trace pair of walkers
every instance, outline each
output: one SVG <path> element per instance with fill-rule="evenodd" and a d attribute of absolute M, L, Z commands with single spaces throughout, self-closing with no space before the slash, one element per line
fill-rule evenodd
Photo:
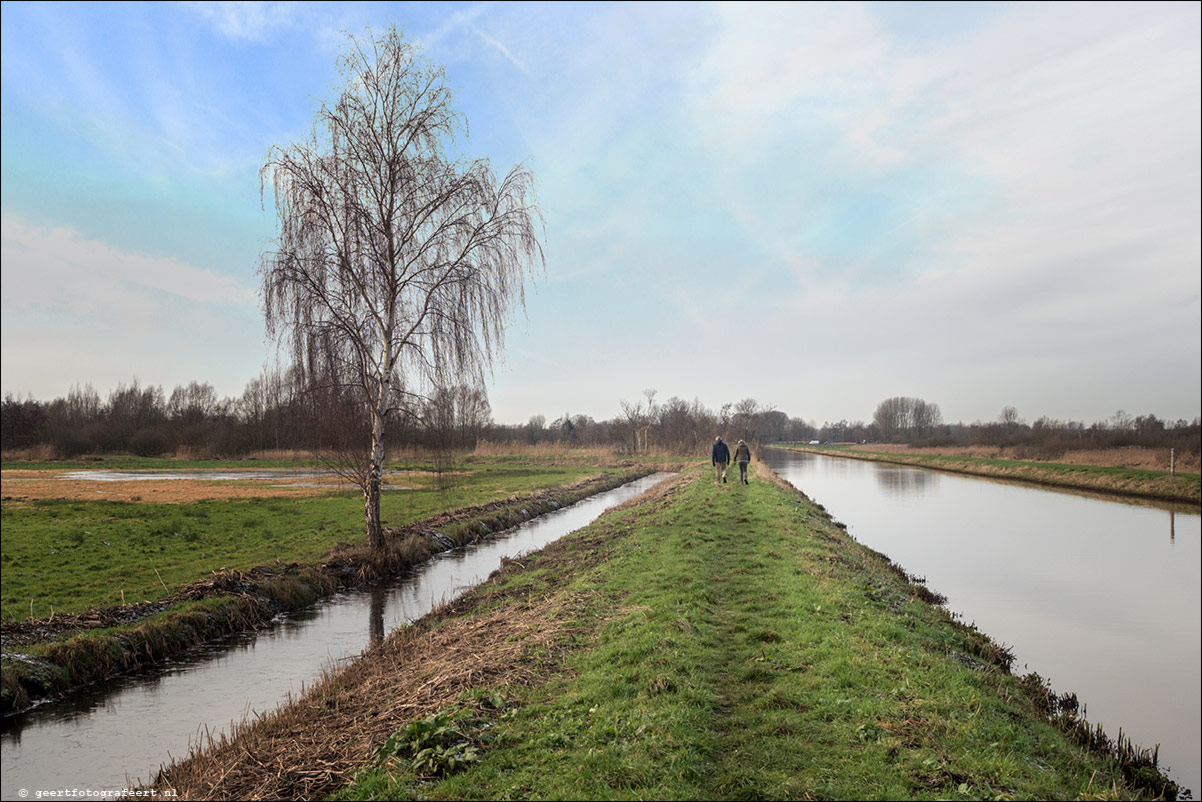
<path fill-rule="evenodd" d="M 731 460 L 731 452 L 725 442 L 718 435 L 712 449 L 712 463 L 716 470 L 716 481 L 726 483 L 726 469 Z M 750 450 L 744 440 L 740 439 L 737 444 L 733 459 L 738 463 L 740 471 L 740 482 L 748 485 L 748 466 L 751 459 Z"/>

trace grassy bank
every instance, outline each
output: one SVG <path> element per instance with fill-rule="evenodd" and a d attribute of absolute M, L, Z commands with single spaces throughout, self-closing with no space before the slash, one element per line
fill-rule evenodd
<path fill-rule="evenodd" d="M 1028 461 L 874 451 L 862 446 L 854 450 L 846 446 L 807 446 L 782 444 L 776 447 L 803 452 L 902 465 L 1030 483 L 1040 485 L 1195 505 L 1202 504 L 1202 474 L 1159 471 L 1129 468 Z"/>
<path fill-rule="evenodd" d="M 1123 766 L 1103 749 L 1084 748 L 1069 735 L 1075 721 L 1037 679 L 1011 676 L 1009 654 L 932 603 L 934 596 L 882 556 L 854 542 L 817 505 L 760 474 L 750 486 L 717 485 L 695 469 L 524 560 L 511 562 L 477 590 L 387 640 L 346 670 L 319 683 L 306 697 L 165 770 L 153 787 L 175 789 L 182 798 L 496 799 L 1133 798 L 1136 772 L 1156 784 L 1156 771 Z"/>
<path fill-rule="evenodd" d="M 326 531 L 325 519 L 355 529 L 362 502 L 342 494 L 300 501 L 217 502 L 182 506 L 68 501 L 5 509 L 4 538 L 5 582 L 38 584 L 39 575 L 48 592 L 60 588 L 65 600 L 56 616 L 32 621 L 5 621 L 0 705 L 5 713 L 24 708 L 32 699 L 58 693 L 164 658 L 204 641 L 260 625 L 279 613 L 303 608 L 334 591 L 400 571 L 451 547 L 468 543 L 547 511 L 612 488 L 653 470 L 645 466 L 543 466 L 491 460 L 464 478 L 456 492 L 406 493 L 404 512 L 391 517 L 383 552 L 340 541 L 330 544 L 340 530 Z M 88 564 L 80 556 L 90 538 L 71 538 L 69 558 L 53 559 L 66 548 L 44 548 L 63 528 L 52 523 L 65 517 L 77 528 L 107 526 L 114 534 L 85 532 L 108 549 L 120 534 L 145 553 L 148 530 L 172 548 L 131 557 L 114 548 L 105 564 Z M 70 613 L 130 576 L 129 563 L 144 568 L 149 564 L 160 587 L 145 584 L 148 600 Z M 218 571 L 211 554 L 200 545 L 215 542 L 227 545 Z M 251 515 L 271 526 L 230 526 L 241 515 Z M 8 565 L 21 567 L 34 576 L 20 575 Z M 162 514 L 170 517 L 168 526 L 155 523 Z M 23 562 L 34 564 L 41 574 L 24 567 Z"/>

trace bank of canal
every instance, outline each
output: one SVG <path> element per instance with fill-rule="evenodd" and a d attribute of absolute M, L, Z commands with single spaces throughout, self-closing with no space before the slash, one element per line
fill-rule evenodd
<path fill-rule="evenodd" d="M 1171 473 L 1166 471 L 991 458 L 982 458 L 869 450 L 873 446 L 813 446 L 781 444 L 777 448 L 798 452 L 891 464 L 903 465 L 956 474 L 979 476 L 1049 488 L 1069 489 L 1129 498 L 1180 504 L 1195 509 L 1202 504 L 1202 476 L 1196 473 Z"/>
<path fill-rule="evenodd" d="M 505 560 L 515 558 L 590 522 L 608 507 L 619 504 L 666 477 L 656 473 L 541 516 L 497 537 L 442 554 L 396 581 L 344 593 L 314 607 L 284 616 L 274 626 L 201 647 L 145 672 L 123 676 L 102 687 L 3 719 L 2 750 L 2 799 L 20 799 L 19 790 L 83 789 L 97 795 L 117 791 L 152 775 L 159 766 L 181 756 L 207 734 L 217 735 L 245 716 L 264 714 L 321 678 L 322 671 L 351 659 L 385 633 L 411 622 L 483 579 Z"/>
<path fill-rule="evenodd" d="M 163 772 L 152 784 L 186 798 L 371 798 L 688 799 L 1133 798 L 1132 777 L 1155 782 L 1151 769 L 1124 772 L 1113 759 L 1078 745 L 1051 721 L 1047 689 L 1007 672 L 1011 656 L 985 636 L 955 620 L 889 560 L 856 542 L 814 504 L 758 467 L 751 485 L 715 484 L 707 471 L 692 469 L 524 560 L 515 561 L 449 606 L 396 634 L 294 703 Z"/>
<path fill-rule="evenodd" d="M 1130 502 L 882 463 L 768 449 L 762 455 L 777 472 L 829 509 L 859 541 L 884 553 L 948 597 L 947 606 L 1014 650 L 1017 671 L 1038 671 L 1060 692 L 1075 692 L 1091 720 L 1115 735 L 1119 730 L 1145 746 L 1160 744 L 1160 762 L 1180 784 L 1197 791 L 1202 784 L 1202 721 L 1200 652 L 1202 648 L 1202 595 L 1200 591 L 1200 517 L 1196 509 Z"/>

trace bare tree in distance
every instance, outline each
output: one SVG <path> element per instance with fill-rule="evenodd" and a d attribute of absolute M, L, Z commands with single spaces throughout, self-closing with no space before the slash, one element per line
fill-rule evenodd
<path fill-rule="evenodd" d="M 892 397 L 879 403 L 874 414 L 873 422 L 877 430 L 878 437 L 884 442 L 908 441 L 927 434 L 936 427 L 942 425 L 942 416 L 938 405 L 918 398 L 906 397 Z"/>
<path fill-rule="evenodd" d="M 276 249 L 262 255 L 260 268 L 267 332 L 290 345 L 292 361 L 312 388 L 325 388 L 341 399 L 348 392 L 360 406 L 365 434 L 356 459 L 340 464 L 363 491 L 367 537 L 374 548 L 383 544 L 379 507 L 387 417 L 396 411 L 415 409 L 439 387 L 481 382 L 501 344 L 510 313 L 524 304 L 525 281 L 545 262 L 535 225 L 542 218 L 532 199 L 534 176 L 521 164 L 498 181 L 486 159 L 453 159 L 446 148 L 467 131 L 466 121 L 454 108 L 442 69 L 427 63 L 394 27 L 364 41 L 351 37 L 339 63 L 344 85 L 335 101 L 319 105 L 311 134 L 303 141 L 271 149 L 261 170 L 261 191 L 271 184 L 278 221 Z"/>

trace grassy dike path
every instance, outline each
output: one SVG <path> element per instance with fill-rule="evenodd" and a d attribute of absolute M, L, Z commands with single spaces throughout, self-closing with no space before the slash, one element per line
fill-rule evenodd
<path fill-rule="evenodd" d="M 305 697 L 164 771 L 151 785 L 187 799 L 913 799 L 1119 799 L 1139 796 L 1115 759 L 1078 745 L 1050 720 L 1052 701 L 1038 678 L 1024 680 L 1008 674 L 1009 656 L 979 633 L 958 623 L 887 559 L 855 542 L 817 506 L 761 468 L 750 485 L 714 484 L 712 476 L 696 467 L 529 557 L 508 563 L 479 588 L 391 637 L 349 667 L 317 684 Z M 1155 770 L 1134 771 L 1155 782 Z"/>
<path fill-rule="evenodd" d="M 798 452 L 910 466 L 1039 485 L 1194 505 L 1202 504 L 1202 474 L 1146 470 L 1133 468 L 1094 466 L 1031 461 L 869 451 L 861 449 L 852 450 L 845 446 L 804 446 L 780 444 L 773 447 Z"/>

